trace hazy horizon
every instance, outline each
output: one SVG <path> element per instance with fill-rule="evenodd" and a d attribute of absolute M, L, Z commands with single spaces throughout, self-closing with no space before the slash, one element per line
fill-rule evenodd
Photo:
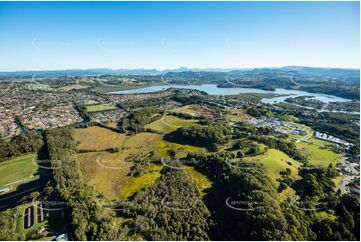
<path fill-rule="evenodd" d="M 310 68 L 333 69 L 341 69 L 356 70 L 360 70 L 360 68 L 358 67 L 338 67 L 316 66 L 307 66 L 291 65 L 288 65 L 284 66 L 270 66 L 248 67 L 233 67 L 235 68 L 227 67 L 206 67 L 202 68 L 198 67 L 187 67 L 181 66 L 181 67 L 161 69 L 155 68 L 144 68 L 140 67 L 130 68 L 116 68 L 100 67 L 82 68 L 78 68 L 56 69 L 35 69 L 21 70 L 23 69 L 17 70 L 0 70 L 0 72 L 36 72 L 36 71 L 40 72 L 45 71 L 43 72 L 50 71 L 58 71 L 79 70 L 100 70 L 105 69 L 114 71 L 121 70 L 153 70 L 161 72 L 163 71 L 172 70 L 177 70 L 181 69 L 190 70 L 208 70 L 206 69 L 213 70 L 211 69 L 218 70 L 223 70 L 225 71 L 232 70 L 265 69 L 278 69 L 286 67 L 301 67 Z"/>

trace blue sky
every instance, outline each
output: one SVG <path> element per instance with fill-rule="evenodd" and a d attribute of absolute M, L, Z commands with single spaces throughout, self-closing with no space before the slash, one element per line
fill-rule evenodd
<path fill-rule="evenodd" d="M 0 2 L 0 71 L 29 70 L 44 70 L 86 68 L 156 68 L 160 69 L 184 67 L 203 68 L 209 67 L 226 68 L 271 67 L 295 65 L 334 67 L 358 67 L 360 63 L 360 31 L 359 21 L 360 15 L 358 2 L 62 2 Z"/>

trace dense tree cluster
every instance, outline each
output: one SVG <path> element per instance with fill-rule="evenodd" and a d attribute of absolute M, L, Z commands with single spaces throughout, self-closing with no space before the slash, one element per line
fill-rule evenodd
<path fill-rule="evenodd" d="M 359 131 L 356 120 L 358 116 L 348 114 L 340 113 L 324 112 L 322 113 L 316 113 L 312 116 L 307 115 L 300 116 L 300 121 L 306 124 L 319 131 L 329 133 L 346 140 L 353 141 L 359 138 Z"/>
<path fill-rule="evenodd" d="M 359 86 L 355 85 L 348 85 L 344 82 L 340 83 L 332 83 L 330 82 L 325 85 L 319 86 L 320 85 L 314 86 L 303 86 L 299 89 L 309 92 L 314 93 L 323 93 L 337 96 L 350 99 L 355 99 L 359 100 L 360 98 L 360 91 Z"/>
<path fill-rule="evenodd" d="M 134 165 L 131 169 L 130 175 L 134 177 L 139 177 L 149 172 L 150 164 L 152 162 L 160 160 L 156 156 L 154 152 L 144 153 L 142 151 L 142 153 L 134 155 L 135 156 L 131 155 L 131 156 L 127 158 L 127 160 L 131 160 L 134 164 Z"/>
<path fill-rule="evenodd" d="M 80 116 L 86 121 L 91 121 L 92 119 L 91 115 L 89 113 L 84 106 L 79 105 L 75 105 L 75 109 L 79 112 Z"/>
<path fill-rule="evenodd" d="M 278 192 L 282 192 L 284 190 L 289 186 L 292 184 L 292 180 L 290 176 L 291 174 L 291 170 L 288 168 L 286 168 L 286 170 L 280 172 L 281 178 L 277 179 L 277 180 L 279 183 Z"/>
<path fill-rule="evenodd" d="M 218 154 L 206 156 L 196 155 L 191 155 L 187 158 L 195 161 L 196 166 L 201 171 L 208 175 L 214 182 L 212 190 L 209 193 L 206 202 L 207 205 L 214 215 L 216 226 L 214 226 L 211 234 L 213 239 L 220 240 L 281 240 L 304 239 L 306 238 L 299 232 L 297 227 L 293 232 L 288 226 L 288 221 L 282 210 L 276 197 L 277 193 L 271 182 L 260 167 L 255 166 L 254 169 L 242 169 L 227 162 L 227 154 L 218 153 Z M 230 207 L 230 200 L 241 203 L 244 210 L 240 211 Z M 298 228 L 302 225 L 296 225 Z"/>
<path fill-rule="evenodd" d="M 160 118 L 161 116 L 162 115 L 157 115 L 158 111 L 157 109 L 153 108 L 144 108 L 133 111 L 129 115 L 125 117 L 118 123 L 118 127 L 119 127 L 124 130 L 129 130 L 135 132 L 141 132 L 143 129 L 144 125 L 145 125 L 154 121 Z"/>
<path fill-rule="evenodd" d="M 200 146 L 204 146 L 212 150 L 217 150 L 217 144 L 225 143 L 228 139 L 230 134 L 230 130 L 228 125 L 224 123 L 220 122 L 212 122 L 207 125 L 201 126 L 187 126 L 179 128 L 173 132 L 165 136 L 166 139 L 174 141 L 181 143 L 192 144 Z"/>
<path fill-rule="evenodd" d="M 18 239 L 14 232 L 15 232 L 15 214 L 13 210 L 5 210 L 7 211 L 0 212 L 0 240 L 3 241 L 11 241 L 16 240 Z"/>
<path fill-rule="evenodd" d="M 257 105 L 259 106 L 254 105 L 250 105 L 246 110 L 247 114 L 252 115 L 250 116 L 256 117 L 269 116 L 270 114 L 270 113 L 266 106 L 262 105 Z"/>
<path fill-rule="evenodd" d="M 245 138 L 251 135 L 274 135 L 278 137 L 280 137 L 280 135 L 284 135 L 277 132 L 273 129 L 268 127 L 258 127 L 258 128 L 253 124 L 245 122 L 239 122 L 235 128 L 234 134 L 235 138 Z"/>
<path fill-rule="evenodd" d="M 185 171 L 176 169 L 164 169 L 162 176 L 154 185 L 138 192 L 131 200 L 125 212 L 129 216 L 134 218 L 131 226 L 134 228 L 135 232 L 141 234 L 147 240 L 209 240 L 208 231 L 211 224 L 210 217 L 210 213 L 199 196 L 198 190 L 191 178 Z"/>
<path fill-rule="evenodd" d="M 187 113 L 177 112 L 166 112 L 169 114 L 173 116 L 175 116 L 185 119 L 193 119 L 196 118 L 192 115 Z M 198 116 L 197 118 L 199 118 Z"/>
<path fill-rule="evenodd" d="M 43 138 L 41 134 L 36 131 L 32 130 L 21 134 L 15 137 L 10 140 L 2 139 L 0 136 L 0 161 L 3 161 L 10 158 L 23 154 L 31 152 L 37 152 L 43 145 Z"/>
<path fill-rule="evenodd" d="M 360 240 L 360 218 L 359 214 L 360 206 L 360 197 L 352 194 L 347 194 L 340 196 L 334 191 L 334 184 L 332 180 L 337 175 L 337 171 L 331 166 L 326 169 L 319 169 L 302 170 L 300 173 L 302 179 L 295 182 L 292 186 L 301 200 L 306 202 L 308 209 L 311 207 L 315 209 L 322 209 L 334 215 L 334 219 L 329 217 L 323 218 L 316 218 L 316 213 L 312 212 L 307 215 L 312 229 L 317 235 L 317 240 Z"/>
<path fill-rule="evenodd" d="M 247 140 L 239 139 L 241 140 L 237 140 L 233 146 L 229 149 L 227 150 L 238 150 L 236 156 L 234 157 L 241 158 L 242 158 L 246 156 L 253 156 L 258 155 L 262 153 L 262 151 L 257 143 Z M 234 154 L 229 154 L 232 155 Z"/>
<path fill-rule="evenodd" d="M 207 156 L 199 155 L 189 155 L 187 159 L 193 160 L 195 166 L 213 180 L 214 184 L 206 199 L 206 204 L 212 213 L 215 224 L 210 233 L 211 239 L 222 240 L 351 240 L 359 239 L 359 208 L 359 197 L 351 194 L 341 196 L 334 192 L 334 185 L 332 181 L 336 174 L 336 170 L 332 167 L 325 169 L 301 169 L 300 174 L 303 178 L 290 185 L 296 190 L 298 198 L 281 202 L 277 198 L 275 189 L 260 167 L 254 167 L 254 169 L 245 169 L 227 162 L 228 154 L 224 153 L 219 153 Z M 243 202 L 243 210 L 237 210 L 229 206 L 229 200 Z M 280 181 L 287 181 L 287 186 L 291 182 L 287 179 L 291 171 L 284 170 Z M 322 213 L 328 215 L 319 217 Z"/>

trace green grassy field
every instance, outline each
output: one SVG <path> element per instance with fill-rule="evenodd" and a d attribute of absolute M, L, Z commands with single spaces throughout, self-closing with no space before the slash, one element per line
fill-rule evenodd
<path fill-rule="evenodd" d="M 266 173 L 271 179 L 275 184 L 276 182 L 277 184 L 276 179 L 281 177 L 279 173 L 287 168 L 291 169 L 291 178 L 294 179 L 299 179 L 298 172 L 298 170 L 297 170 L 300 165 L 300 163 L 294 160 L 281 151 L 280 151 L 276 149 L 269 149 L 262 155 L 260 155 L 252 157 L 247 158 L 247 160 L 258 162 L 264 166 Z M 293 164 L 291 165 L 287 164 L 287 162 L 291 162 Z"/>
<path fill-rule="evenodd" d="M 341 155 L 336 153 L 332 151 L 318 146 L 313 144 L 309 144 L 304 142 L 300 142 L 296 144 L 297 149 L 304 155 L 306 156 L 310 163 L 310 165 L 326 167 L 330 164 L 335 165 L 337 164 L 341 157 Z"/>
<path fill-rule="evenodd" d="M 198 124 L 195 122 L 197 122 L 196 120 L 192 120 L 184 119 L 174 116 L 170 115 L 167 115 L 163 117 L 163 123 L 170 126 L 176 126 L 180 127 L 185 126 L 190 126 Z"/>
<path fill-rule="evenodd" d="M 166 115 L 161 118 L 151 123 L 146 125 L 145 128 L 149 128 L 155 130 L 165 133 L 169 133 L 175 130 L 180 127 L 186 126 L 197 125 L 196 120 L 188 120 L 180 118 L 175 116 L 170 115 Z"/>
<path fill-rule="evenodd" d="M 313 138 L 309 139 L 310 142 L 314 144 L 323 146 L 328 145 L 332 145 L 333 143 L 323 140 L 322 140 L 312 137 Z"/>
<path fill-rule="evenodd" d="M 278 188 L 279 183 L 276 179 L 281 178 L 280 173 L 288 168 L 291 170 L 291 176 L 290 176 L 292 180 L 296 180 L 300 179 L 298 172 L 298 168 L 300 165 L 300 163 L 294 160 L 281 151 L 274 149 L 268 149 L 264 154 L 252 157 L 247 158 L 248 161 L 256 162 L 262 164 L 265 170 L 265 174 L 269 177 L 276 188 Z M 285 190 L 279 194 L 279 199 L 284 200 L 289 197 L 295 196 L 295 191 L 289 187 Z M 286 162 L 289 162 L 293 165 L 290 165 Z"/>
<path fill-rule="evenodd" d="M 91 112 L 98 112 L 102 111 L 113 110 L 117 108 L 113 105 L 104 105 L 101 104 L 97 105 L 85 106 L 86 111 Z"/>
<path fill-rule="evenodd" d="M 176 158 L 182 158 L 186 157 L 188 153 L 204 153 L 208 150 L 202 147 L 198 147 L 190 145 L 184 145 L 170 142 L 162 141 L 164 140 L 160 140 L 156 142 L 156 148 L 155 150 L 157 154 L 160 158 L 170 158 L 169 152 L 173 149 L 176 153 Z"/>
<path fill-rule="evenodd" d="M 90 106 L 100 104 L 96 101 L 84 101 L 86 102 L 82 102 L 82 105 L 86 106 Z"/>
<path fill-rule="evenodd" d="M 159 119 L 155 121 L 146 125 L 145 124 L 145 128 L 150 128 L 150 129 L 158 131 L 164 133 L 169 133 L 177 129 L 177 127 L 173 127 L 161 121 L 163 120 Z"/>
<path fill-rule="evenodd" d="M 36 158 L 36 154 L 31 153 L 26 155 L 20 156 L 10 160 L 5 161 L 1 163 L 0 164 L 0 186 L 3 186 L 7 184 L 16 182 L 30 177 L 34 174 L 35 174 L 38 168 L 35 162 L 33 162 L 33 159 Z"/>

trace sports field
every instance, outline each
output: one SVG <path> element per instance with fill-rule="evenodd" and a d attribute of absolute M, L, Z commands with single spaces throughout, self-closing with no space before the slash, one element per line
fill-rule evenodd
<path fill-rule="evenodd" d="M 117 108 L 113 105 L 105 105 L 99 104 L 101 105 L 97 105 L 85 106 L 86 111 L 91 112 L 98 112 L 102 111 L 113 110 Z"/>
<path fill-rule="evenodd" d="M 0 163 L 0 186 L 2 186 L 29 178 L 36 173 L 36 172 L 38 168 L 35 162 L 33 162 L 33 159 L 36 158 L 36 154 L 33 153 L 25 155 L 19 156 L 13 159 L 5 161 Z"/>

